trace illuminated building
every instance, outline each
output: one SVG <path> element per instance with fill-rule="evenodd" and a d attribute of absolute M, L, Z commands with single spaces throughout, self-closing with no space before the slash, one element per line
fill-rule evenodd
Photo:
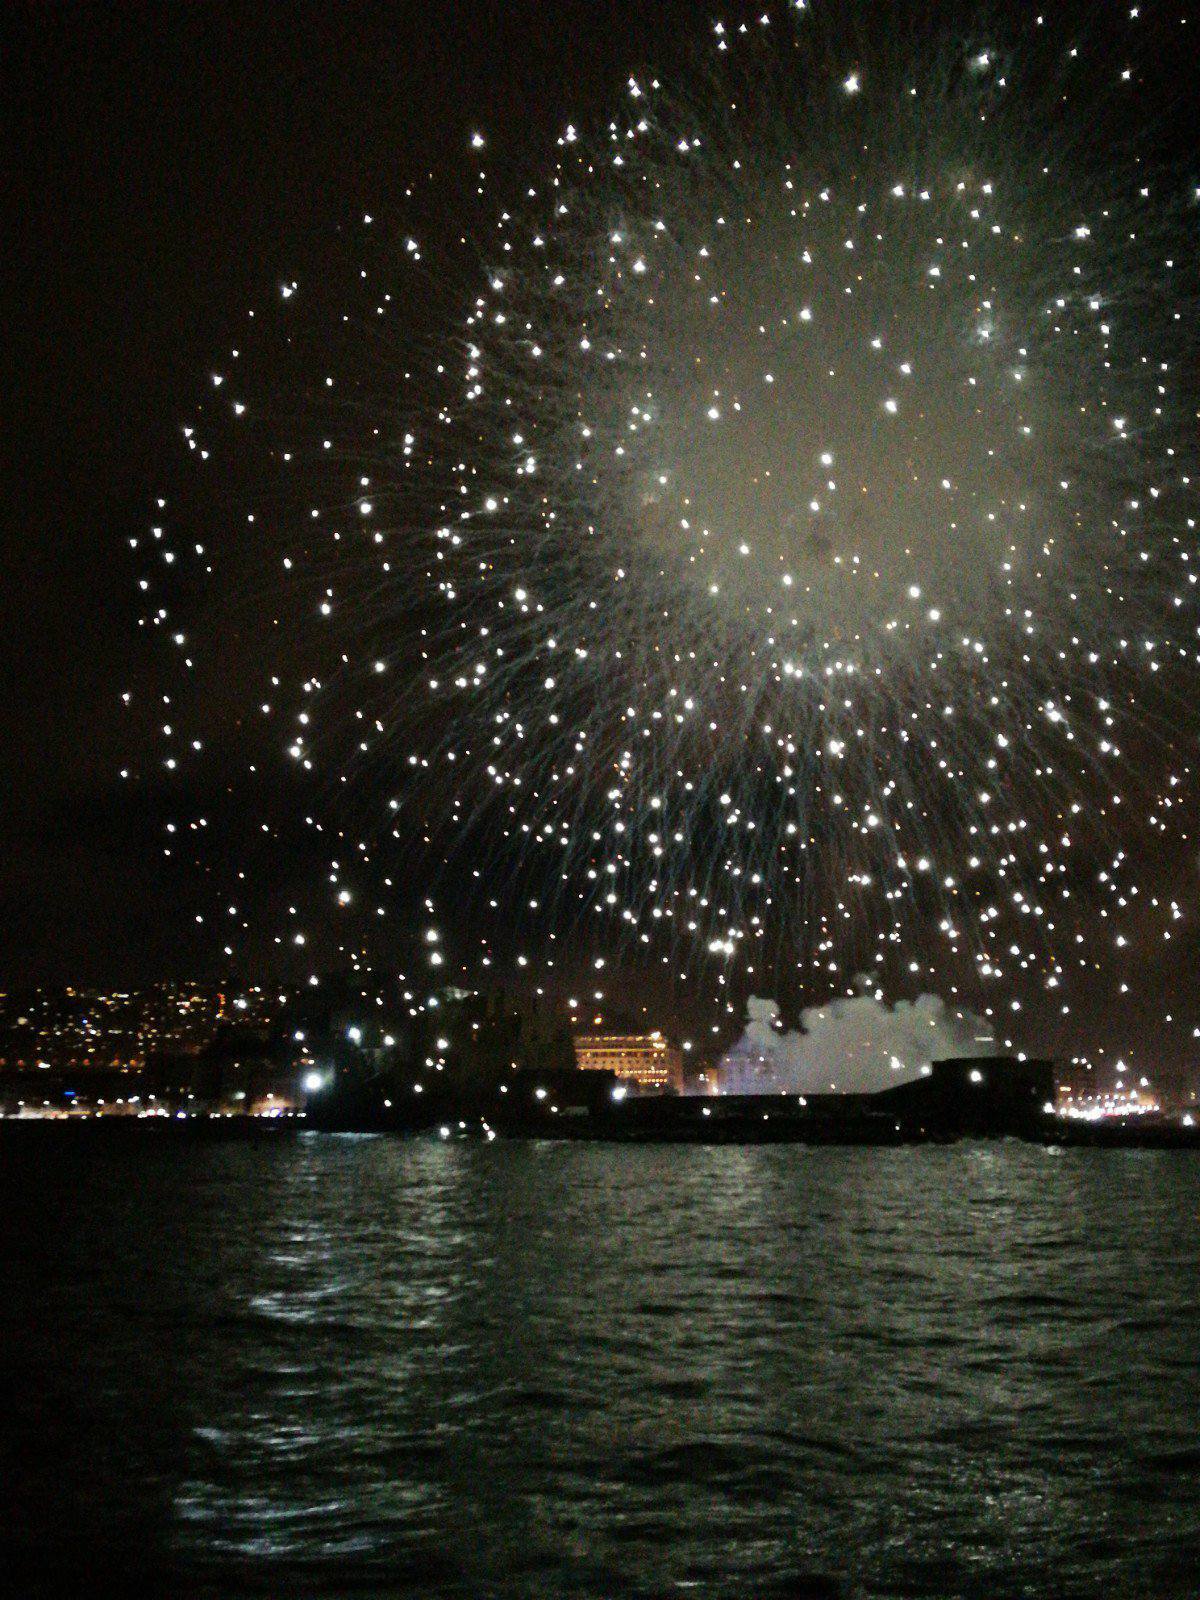
<path fill-rule="evenodd" d="M 647 1034 L 577 1034 L 574 1039 L 577 1066 L 582 1070 L 605 1070 L 615 1073 L 618 1078 L 636 1083 L 639 1087 L 659 1090 L 682 1087 L 682 1053 L 657 1031 Z"/>

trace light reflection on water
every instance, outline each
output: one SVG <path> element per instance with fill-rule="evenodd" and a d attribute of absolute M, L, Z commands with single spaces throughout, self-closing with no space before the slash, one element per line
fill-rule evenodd
<path fill-rule="evenodd" d="M 305 1136 L 252 1144 L 100 1138 L 66 1164 L 5 1141 L 5 1339 L 16 1396 L 7 1419 L 21 1466 L 12 1542 L 30 1569 L 87 1562 L 174 1594 L 255 1592 L 521 1596 L 700 1595 L 1196 1595 L 1200 1550 L 1200 1160 L 1176 1153 L 1049 1152 L 1011 1144 L 899 1151 L 446 1144 Z"/>

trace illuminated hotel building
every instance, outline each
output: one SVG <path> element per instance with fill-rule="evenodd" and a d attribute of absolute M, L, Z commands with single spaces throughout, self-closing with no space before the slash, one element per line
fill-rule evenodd
<path fill-rule="evenodd" d="M 578 1034 L 573 1038 L 577 1065 L 581 1070 L 606 1070 L 615 1073 L 619 1078 L 637 1083 L 642 1088 L 662 1090 L 668 1087 L 680 1088 L 682 1080 L 682 1053 L 656 1031 L 649 1034 Z"/>

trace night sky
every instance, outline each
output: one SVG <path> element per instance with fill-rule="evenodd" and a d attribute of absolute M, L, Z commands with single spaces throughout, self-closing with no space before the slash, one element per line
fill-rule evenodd
<path fill-rule="evenodd" d="M 557 128 L 568 112 L 611 93 L 640 39 L 628 9 L 591 4 L 551 31 L 540 6 L 475 4 L 428 6 L 296 6 L 277 14 L 259 5 L 8 7 L 3 25 L 8 135 L 8 416 L 13 475 L 3 509 L 4 717 L 6 845 L 0 869 L 0 967 L 8 982 L 132 982 L 188 973 L 211 959 L 211 940 L 193 936 L 159 852 L 163 800 L 152 789 L 132 793 L 117 772 L 139 758 L 139 728 L 121 711 L 120 692 L 156 681 L 155 652 L 137 630 L 136 564 L 125 541 L 146 528 L 154 497 L 186 472 L 177 432 L 214 357 L 265 289 L 292 270 L 314 278 L 338 251 L 337 228 L 368 206 L 386 214 L 412 182 L 478 119 L 498 138 Z"/>
<path fill-rule="evenodd" d="M 363 256 L 355 231 L 365 211 L 380 219 L 372 267 L 407 289 L 401 328 L 364 341 L 357 357 L 366 391 L 386 396 L 394 365 L 422 370 L 467 302 L 475 247 L 461 235 L 476 226 L 470 132 L 486 131 L 491 206 L 516 193 L 568 121 L 593 122 L 619 101 L 631 69 L 669 57 L 683 36 L 706 37 L 711 21 L 692 6 L 477 4 L 426 6 L 223 6 L 9 7 L 3 25 L 9 160 L 6 306 L 11 485 L 3 507 L 5 850 L 0 861 L 0 972 L 5 982 L 133 983 L 214 971 L 217 939 L 193 914 L 206 892 L 180 850 L 163 858 L 164 821 L 203 808 L 212 827 L 208 866 L 216 880 L 234 860 L 236 827 L 251 811 L 279 819 L 281 847 L 244 899 L 265 931 L 318 875 L 325 847 L 286 829 L 296 806 L 279 746 L 248 725 L 241 687 L 269 656 L 293 679 L 307 669 L 306 644 L 290 635 L 278 597 L 260 584 L 236 519 L 256 468 L 234 456 L 200 493 L 179 431 L 211 397 L 207 377 L 245 330 L 247 308 L 268 306 L 293 275 L 314 301 L 352 282 Z M 204 658 L 184 699 L 187 718 L 206 729 L 207 754 L 181 811 L 179 784 L 162 776 L 153 697 L 178 686 L 159 641 L 139 626 L 141 559 L 128 540 L 144 538 L 163 494 L 211 549 L 221 583 L 182 597 L 175 618 L 204 640 Z M 1194 95 L 1177 12 L 1147 5 L 1138 71 L 1158 154 L 1183 167 L 1192 157 Z M 1195 938 L 1184 930 L 1166 961 L 1146 937 L 1147 991 L 1127 1002 L 1151 1027 L 1167 990 L 1190 990 Z M 285 428 L 281 395 L 305 409 L 304 383 L 283 355 L 258 367 L 264 405 Z M 1055 26 L 1071 11 L 1123 49 L 1128 7 L 1052 7 Z M 412 228 L 433 266 L 407 279 L 403 240 Z M 1155 870 L 1195 891 L 1195 861 L 1159 860 Z M 262 934 L 263 973 L 289 977 Z M 394 384 L 398 407 L 428 398 Z M 1094 993 L 1095 1015 L 1109 1015 L 1113 996 Z M 1181 711 L 1173 735 L 1193 738 Z"/>

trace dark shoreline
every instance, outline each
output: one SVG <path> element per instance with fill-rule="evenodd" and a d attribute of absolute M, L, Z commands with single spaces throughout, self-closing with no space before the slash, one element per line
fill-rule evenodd
<path fill-rule="evenodd" d="M 175 1105 L 171 1116 L 108 1115 L 7 1119 L 12 1124 L 119 1126 L 200 1139 L 269 1139 L 299 1133 L 422 1135 L 438 1137 L 639 1144 L 768 1145 L 892 1147 L 1008 1139 L 1055 1148 L 1200 1149 L 1200 1127 L 1154 1113 L 1092 1121 L 1056 1114 L 1054 1066 L 1046 1060 L 1005 1057 L 961 1057 L 935 1061 L 922 1075 L 876 1092 L 699 1096 L 670 1093 L 638 1093 L 612 1072 L 600 1070 L 521 1070 L 489 1085 L 405 1085 L 388 1076 L 343 1075 L 309 1097 L 302 1111 L 270 1116 L 243 1116 Z"/>
<path fill-rule="evenodd" d="M 460 1118 L 442 1125 L 404 1125 L 371 1120 L 354 1125 L 322 1125 L 310 1120 L 194 1115 L 187 1119 L 108 1116 L 0 1118 L 0 1141 L 77 1138 L 84 1142 L 104 1138 L 162 1141 L 263 1144 L 301 1137 L 382 1137 L 443 1142 L 496 1138 L 508 1141 L 637 1145 L 774 1146 L 899 1149 L 967 1143 L 1016 1142 L 1052 1149 L 1145 1150 L 1200 1152 L 1200 1127 L 1183 1127 L 1176 1121 L 1155 1119 L 1136 1126 L 1077 1121 L 1029 1131 L 936 1133 L 889 1130 L 838 1130 L 799 1126 L 777 1115 L 774 1126 L 754 1126 L 739 1119 L 724 1119 L 703 1125 L 657 1124 L 574 1127 L 567 1125 L 487 1129 L 476 1118 L 459 1127 Z"/>

